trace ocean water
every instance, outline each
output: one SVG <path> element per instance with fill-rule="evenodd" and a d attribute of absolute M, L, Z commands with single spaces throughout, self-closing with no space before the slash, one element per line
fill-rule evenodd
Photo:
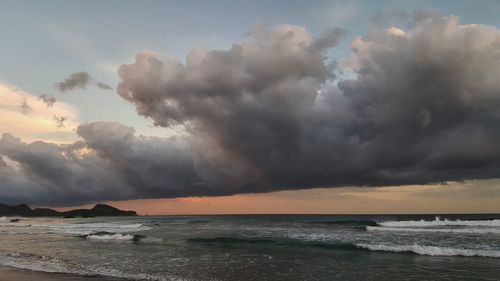
<path fill-rule="evenodd" d="M 150 217 L 58 219 L 48 218 L 22 218 L 17 222 L 11 222 L 11 218 L 0 217 L 0 265 L 39 271 L 72 273 L 82 275 L 97 275 L 134 280 L 392 280 L 500 280 L 500 217 L 488 215 L 418 216 L 356 216 L 269 215 L 265 216 L 172 216 Z"/>

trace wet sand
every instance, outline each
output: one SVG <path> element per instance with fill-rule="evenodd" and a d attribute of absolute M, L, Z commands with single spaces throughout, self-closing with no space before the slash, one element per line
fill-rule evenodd
<path fill-rule="evenodd" d="M 0 269 L 0 281 L 121 281 L 121 279 L 110 278 L 106 277 L 86 276 L 82 276 L 70 274 L 56 273 L 51 273 L 39 272 L 8 267 L 3 267 L 3 265 Z"/>

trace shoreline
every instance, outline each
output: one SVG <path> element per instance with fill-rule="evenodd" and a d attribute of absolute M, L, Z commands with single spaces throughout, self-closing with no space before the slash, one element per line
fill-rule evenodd
<path fill-rule="evenodd" d="M 75 274 L 67 273 L 57 273 L 28 270 L 29 269 L 22 269 L 8 266 L 0 265 L 0 281 L 122 281 L 127 279 L 114 278 L 103 276 L 84 276 Z"/>

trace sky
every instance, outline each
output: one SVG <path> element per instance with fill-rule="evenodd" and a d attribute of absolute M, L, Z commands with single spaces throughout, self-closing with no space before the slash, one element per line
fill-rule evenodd
<path fill-rule="evenodd" d="M 0 7 L 0 203 L 69 208 L 103 202 L 149 214 L 284 213 L 500 213 L 500 112 L 500 1 L 210 1 L 0 1 Z"/>

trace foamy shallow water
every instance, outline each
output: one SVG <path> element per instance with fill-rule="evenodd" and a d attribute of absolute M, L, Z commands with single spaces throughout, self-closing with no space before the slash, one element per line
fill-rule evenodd
<path fill-rule="evenodd" d="M 488 280 L 500 280 L 500 220 L 493 216 L 471 216 L 464 215 L 440 218 L 431 216 L 184 216 L 77 219 L 22 218 L 17 222 L 12 222 L 10 218 L 0 218 L 0 264 L 25 269 L 50 272 L 64 272 L 82 275 L 99 275 L 134 280 Z"/>

